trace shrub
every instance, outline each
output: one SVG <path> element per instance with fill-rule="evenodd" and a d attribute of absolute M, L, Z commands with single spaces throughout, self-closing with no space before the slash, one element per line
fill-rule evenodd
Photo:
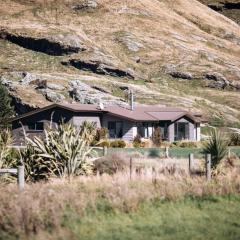
<path fill-rule="evenodd" d="M 95 140 L 97 141 L 101 141 L 102 140 L 107 139 L 108 133 L 109 132 L 107 128 L 98 128 L 96 132 Z"/>
<path fill-rule="evenodd" d="M 230 145 L 233 146 L 240 146 L 240 133 L 239 133 L 235 132 L 237 133 L 232 133 L 230 136 Z"/>
<path fill-rule="evenodd" d="M 115 148 L 125 148 L 126 146 L 126 145 L 125 141 L 121 140 L 114 140 L 116 141 L 112 141 L 110 144 L 110 147 Z"/>
<path fill-rule="evenodd" d="M 107 140 L 103 140 L 98 143 L 96 145 L 100 147 L 110 147 L 110 142 Z"/>
<path fill-rule="evenodd" d="M 93 155 L 92 148 L 89 147 L 89 143 L 81 136 L 81 132 L 75 127 L 69 124 L 61 125 L 56 129 L 50 129 L 45 132 L 45 139 L 40 139 L 36 137 L 32 140 L 26 137 L 27 143 L 27 148 L 21 152 L 21 156 L 24 161 L 28 180 L 36 181 L 39 180 L 46 180 L 52 176 L 63 177 L 69 177 L 91 173 L 91 164 L 86 160 Z"/>
<path fill-rule="evenodd" d="M 137 134 L 134 139 L 133 142 L 133 146 L 136 148 L 140 148 L 142 143 L 141 138 L 142 137 L 138 134 Z"/>
<path fill-rule="evenodd" d="M 152 137 L 153 144 L 158 147 L 160 147 L 162 142 L 161 129 L 162 128 L 158 127 L 154 129 Z"/>
<path fill-rule="evenodd" d="M 105 173 L 111 175 L 112 175 L 118 172 L 119 171 L 123 171 L 127 166 L 126 161 L 125 163 L 125 158 L 121 157 L 121 155 L 117 154 L 112 154 L 105 157 L 98 159 L 93 162 L 94 170 L 95 173 L 103 174 Z"/>
<path fill-rule="evenodd" d="M 14 112 L 12 107 L 11 106 L 11 99 L 9 97 L 8 92 L 5 86 L 2 85 L 0 81 L 0 123 L 4 125 L 6 121 L 4 121 L 4 119 L 9 117 L 13 116 Z"/>
<path fill-rule="evenodd" d="M 210 132 L 210 138 L 204 145 L 203 152 L 206 154 L 211 154 L 212 158 L 212 167 L 215 168 L 216 168 L 220 161 L 227 155 L 228 149 L 228 143 L 225 139 L 224 137 L 219 130 L 218 130 L 215 129 Z"/>

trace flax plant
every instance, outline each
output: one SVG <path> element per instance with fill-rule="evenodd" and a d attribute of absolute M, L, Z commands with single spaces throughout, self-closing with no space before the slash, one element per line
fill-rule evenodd
<path fill-rule="evenodd" d="M 214 128 L 210 133 L 210 138 L 205 144 L 203 148 L 204 153 L 209 154 L 211 154 L 212 158 L 212 167 L 214 168 L 218 167 L 217 166 L 223 158 L 227 155 L 228 149 L 228 141 L 226 140 L 224 135 L 218 130 Z"/>
<path fill-rule="evenodd" d="M 33 140 L 27 137 L 26 136 L 27 144 L 27 148 L 22 153 L 22 158 L 24 159 L 26 171 L 28 173 L 29 179 L 36 180 L 47 179 L 51 177 L 70 178 L 74 176 L 81 175 L 89 175 L 92 171 L 92 165 L 89 161 L 89 158 L 93 157 L 94 153 L 93 149 L 89 145 L 88 141 L 85 140 L 80 134 L 80 130 L 70 124 L 61 124 L 57 129 L 53 129 L 45 130 L 45 136 L 43 139 L 36 137 Z"/>

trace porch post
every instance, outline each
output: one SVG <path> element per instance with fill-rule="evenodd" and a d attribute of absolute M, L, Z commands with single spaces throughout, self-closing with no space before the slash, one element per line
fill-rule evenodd
<path fill-rule="evenodd" d="M 175 136 L 174 129 L 174 123 L 171 123 L 168 127 L 168 136 L 169 142 L 174 142 L 174 134 Z"/>

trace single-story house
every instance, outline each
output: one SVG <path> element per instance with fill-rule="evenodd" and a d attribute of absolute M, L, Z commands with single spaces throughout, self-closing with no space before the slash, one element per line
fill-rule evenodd
<path fill-rule="evenodd" d="M 16 117 L 11 120 L 12 126 L 13 136 L 15 140 L 15 144 L 24 144 L 24 140 L 25 132 L 29 136 L 40 136 L 44 135 L 44 131 L 52 122 L 52 126 L 55 126 L 63 121 L 67 123 L 71 123 L 76 126 L 80 126 L 84 121 L 95 122 L 99 128 L 104 127 L 109 130 L 109 139 L 122 139 L 128 141 L 132 141 L 137 134 L 140 134 L 142 138 L 151 138 L 155 127 L 160 127 L 162 136 L 163 139 L 170 142 L 181 140 L 200 141 L 200 121 L 198 116 L 178 108 L 153 106 L 136 106 L 133 108 L 126 108 L 118 106 L 106 106 L 106 107 L 94 105 L 80 104 L 75 103 L 73 104 L 53 104 L 43 108 L 38 109 Z"/>

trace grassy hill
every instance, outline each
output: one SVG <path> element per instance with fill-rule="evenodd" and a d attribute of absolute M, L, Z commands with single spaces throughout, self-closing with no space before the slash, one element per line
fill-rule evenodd
<path fill-rule="evenodd" d="M 19 112 L 23 112 L 27 109 L 46 105 L 53 101 L 72 101 L 70 86 L 70 81 L 79 81 L 89 87 L 84 94 L 85 102 L 96 102 L 99 95 L 103 102 L 118 101 L 125 96 L 124 90 L 133 88 L 138 103 L 146 103 L 179 106 L 191 111 L 198 111 L 204 114 L 207 119 L 233 125 L 238 122 L 240 117 L 240 60 L 240 27 L 233 21 L 214 11 L 195 0 L 143 0 L 135 1 L 97 0 L 64 1 L 56 0 L 49 1 L 39 0 L 32 1 L 22 0 L 0 1 L 0 72 Z"/>

